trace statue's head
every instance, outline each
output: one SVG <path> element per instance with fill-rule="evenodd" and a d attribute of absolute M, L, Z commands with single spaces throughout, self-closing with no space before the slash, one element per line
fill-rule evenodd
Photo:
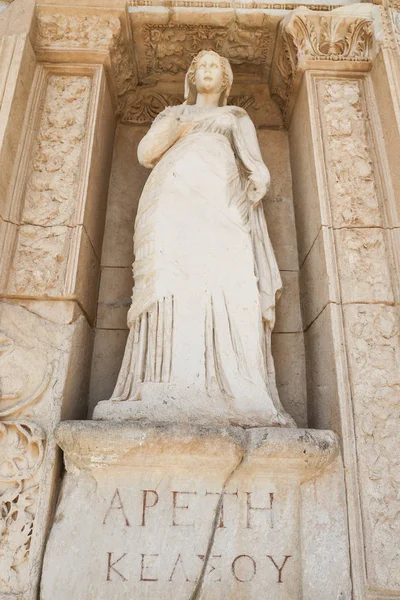
<path fill-rule="evenodd" d="M 228 60 L 212 50 L 203 50 L 194 57 L 186 75 L 185 84 L 185 97 L 187 104 L 196 104 L 197 93 L 220 93 L 219 106 L 226 106 L 233 79 L 233 74 Z"/>

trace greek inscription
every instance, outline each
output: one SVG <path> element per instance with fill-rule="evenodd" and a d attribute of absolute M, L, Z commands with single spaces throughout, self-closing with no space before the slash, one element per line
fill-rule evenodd
<path fill-rule="evenodd" d="M 159 499 L 158 493 L 154 490 L 142 490 L 143 495 L 142 508 L 142 519 L 141 526 L 146 526 L 146 512 L 148 508 L 154 507 L 158 503 Z"/>
<path fill-rule="evenodd" d="M 150 565 L 146 564 L 146 560 L 148 560 L 144 557 L 159 557 L 159 554 L 141 554 L 141 564 L 140 577 L 140 581 L 155 582 L 159 580 L 153 576 L 154 577 L 150 577 L 148 573 L 145 572 L 154 567 L 154 565 Z"/>
<path fill-rule="evenodd" d="M 225 528 L 224 521 L 224 501 L 226 496 L 236 496 L 237 499 L 238 497 L 238 490 L 236 490 L 236 492 L 229 493 L 225 492 L 223 492 L 223 497 L 221 501 L 220 510 L 219 521 L 218 528 Z M 206 496 L 211 495 L 215 495 L 220 496 L 222 492 L 212 492 L 206 491 Z"/>
<path fill-rule="evenodd" d="M 271 561 L 275 567 L 278 571 L 278 578 L 277 583 L 283 583 L 282 576 L 282 571 L 291 555 L 286 555 L 282 564 L 280 568 L 271 555 L 267 555 L 267 556 Z"/>
<path fill-rule="evenodd" d="M 118 570 L 116 569 L 114 565 L 115 565 L 121 561 L 126 555 L 126 553 L 122 554 L 117 560 L 113 561 L 112 562 L 112 557 L 113 553 L 111 552 L 107 553 L 108 557 L 107 574 L 106 581 L 112 581 L 111 577 L 111 573 L 112 571 L 120 577 L 123 581 L 127 581 L 126 577 Z"/>
<path fill-rule="evenodd" d="M 221 559 L 223 555 L 211 555 L 209 558 L 209 562 L 208 567 L 209 565 L 209 572 L 208 570 L 207 576 L 209 576 L 215 571 L 219 568 L 215 566 L 214 567 L 213 561 L 216 559 Z M 212 582 L 221 582 L 221 574 L 219 574 L 219 578 L 215 578 L 209 580 Z M 203 562 L 205 559 L 205 555 L 198 555 L 198 556 Z M 217 577 L 217 573 L 214 573 L 216 574 L 212 577 Z"/>
<path fill-rule="evenodd" d="M 272 514 L 274 495 L 273 493 L 269 493 L 269 506 L 253 506 L 251 498 L 253 492 L 246 492 L 247 500 L 246 498 L 247 514 L 247 521 L 246 528 L 250 529 L 253 528 L 253 523 L 252 516 L 253 512 L 260 511 L 271 511 L 271 527 L 273 527 Z"/>
<path fill-rule="evenodd" d="M 173 499 L 173 507 L 172 526 L 179 526 L 194 527 L 194 522 L 189 523 L 181 522 L 176 522 L 179 520 L 179 516 L 177 516 L 177 511 L 188 510 L 189 508 L 189 499 L 186 504 L 181 504 L 182 498 L 181 500 L 179 496 L 197 495 L 197 492 L 179 491 L 172 491 Z"/>
<path fill-rule="evenodd" d="M 125 512 L 125 511 L 120 494 L 118 487 L 116 490 L 112 499 L 109 507 L 105 515 L 103 520 L 103 524 L 106 524 L 107 519 L 113 510 L 120 511 L 124 521 L 126 526 L 131 526 Z"/>
<path fill-rule="evenodd" d="M 251 556 L 247 555 L 239 555 L 233 560 L 231 567 L 232 572 L 236 580 L 242 583 L 252 581 L 257 571 L 256 562 Z M 236 572 L 239 571 L 239 574 Z"/>
<path fill-rule="evenodd" d="M 173 578 L 178 567 L 178 565 L 181 565 L 181 569 L 180 569 L 183 574 L 187 583 L 188 582 L 190 581 L 186 573 L 181 555 L 182 554 L 179 554 L 174 565 L 172 572 L 168 580 L 169 582 L 173 581 Z"/>
<path fill-rule="evenodd" d="M 141 582 L 160 582 L 181 584 L 193 582 L 190 573 L 190 562 L 185 562 L 183 553 L 175 554 L 143 553 L 128 557 L 126 552 L 118 556 L 115 552 L 107 552 L 107 568 L 106 581 L 115 583 L 135 580 Z M 213 554 L 209 556 L 205 579 L 211 583 L 228 582 L 229 576 L 240 584 L 246 584 L 252 582 L 256 577 L 260 578 L 270 577 L 271 570 L 266 568 L 269 560 L 274 568 L 272 573 L 277 573 L 277 578 L 274 574 L 275 584 L 284 584 L 283 571 L 291 555 L 285 555 L 282 560 L 269 554 L 262 558 L 245 554 L 241 554 L 234 557 L 225 557 L 221 554 Z M 198 554 L 197 556 L 203 563 L 205 560 L 205 554 Z"/>

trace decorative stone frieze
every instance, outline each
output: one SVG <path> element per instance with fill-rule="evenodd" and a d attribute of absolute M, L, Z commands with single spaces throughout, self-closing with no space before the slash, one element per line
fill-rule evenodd
<path fill-rule="evenodd" d="M 325 68 L 327 60 L 330 68 L 346 68 L 353 69 L 352 63 L 357 63 L 357 70 L 367 70 L 371 68 L 371 53 L 373 45 L 372 19 L 368 18 L 334 12 L 322 15 L 302 7 L 294 11 L 285 17 L 280 26 L 270 82 L 272 98 L 276 100 L 285 115 L 289 117 L 295 101 L 295 95 L 300 84 L 302 73 L 308 68 Z"/>
<path fill-rule="evenodd" d="M 212 49 L 228 59 L 232 65 L 246 65 L 247 71 L 252 70 L 266 62 L 271 42 L 271 34 L 266 27 L 243 27 L 233 20 L 227 27 L 197 24 L 185 25 L 170 23 L 163 25 L 144 25 L 142 32 L 144 43 L 144 51 L 147 63 L 147 75 L 177 74 L 186 72 L 194 56 L 203 49 Z"/>
<path fill-rule="evenodd" d="M 121 28 L 120 20 L 116 17 L 101 17 L 84 15 L 64 14 L 59 12 L 51 13 L 46 13 L 39 11 L 37 23 L 37 37 L 36 41 L 39 48 L 65 49 L 76 48 L 102 49 L 107 50 L 113 44 L 120 34 Z"/>
<path fill-rule="evenodd" d="M 295 10 L 299 5 L 295 3 L 289 3 L 259 2 L 255 1 L 250 4 L 245 0 L 241 2 L 234 0 L 128 0 L 128 6 L 133 7 L 161 6 L 166 7 L 203 8 L 242 9 L 255 11 L 258 10 Z M 320 4 L 307 4 L 308 9 L 327 11 L 334 9 L 338 5 Z"/>

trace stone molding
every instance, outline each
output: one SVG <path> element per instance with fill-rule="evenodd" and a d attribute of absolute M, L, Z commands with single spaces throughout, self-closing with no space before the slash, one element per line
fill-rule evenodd
<path fill-rule="evenodd" d="M 270 82 L 271 95 L 281 108 L 284 116 L 289 119 L 294 105 L 296 93 L 299 87 L 303 72 L 308 69 L 318 69 L 364 71 L 371 69 L 373 41 L 373 22 L 371 18 L 357 16 L 340 13 L 319 14 L 302 7 L 293 12 L 283 19 L 278 35 Z"/>
<path fill-rule="evenodd" d="M 246 0 L 237 2 L 236 0 L 158 0 L 154 1 L 148 0 L 128 0 L 128 7 L 137 7 L 158 6 L 174 8 L 184 7 L 185 8 L 209 8 L 247 10 L 253 11 L 260 10 L 293 10 L 299 7 L 299 3 L 259 2 L 255 1 L 250 4 Z M 310 4 L 306 3 L 307 8 L 314 10 L 329 11 L 337 8 L 337 5 L 321 4 Z"/>
<path fill-rule="evenodd" d="M 339 453 L 338 437 L 332 431 L 288 428 L 254 428 L 178 425 L 131 422 L 63 421 L 56 430 L 56 440 L 65 453 L 67 470 L 79 469 L 92 470 L 94 464 L 97 468 L 111 466 L 128 466 L 132 468 L 144 460 L 148 466 L 160 465 L 175 466 L 177 448 L 180 455 L 197 460 L 212 460 L 226 468 L 229 474 L 232 465 L 243 459 L 243 467 L 249 462 L 256 463 L 263 467 L 263 474 L 277 472 L 281 463 L 286 461 L 285 472 L 287 476 L 293 475 L 303 481 L 315 476 L 327 468 Z M 160 444 L 164 450 L 160 454 Z"/>

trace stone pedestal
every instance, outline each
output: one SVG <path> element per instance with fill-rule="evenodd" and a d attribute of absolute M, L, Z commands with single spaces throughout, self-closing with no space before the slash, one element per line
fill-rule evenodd
<path fill-rule="evenodd" d="M 62 422 L 57 431 L 57 440 L 65 453 L 67 473 L 63 481 L 60 500 L 45 556 L 41 594 L 42 600 L 67 600 L 151 598 L 174 599 L 249 599 L 267 596 L 272 600 L 322 600 L 351 599 L 343 476 L 337 438 L 332 432 L 265 428 L 253 429 L 158 425 L 154 424 L 87 422 Z"/>

